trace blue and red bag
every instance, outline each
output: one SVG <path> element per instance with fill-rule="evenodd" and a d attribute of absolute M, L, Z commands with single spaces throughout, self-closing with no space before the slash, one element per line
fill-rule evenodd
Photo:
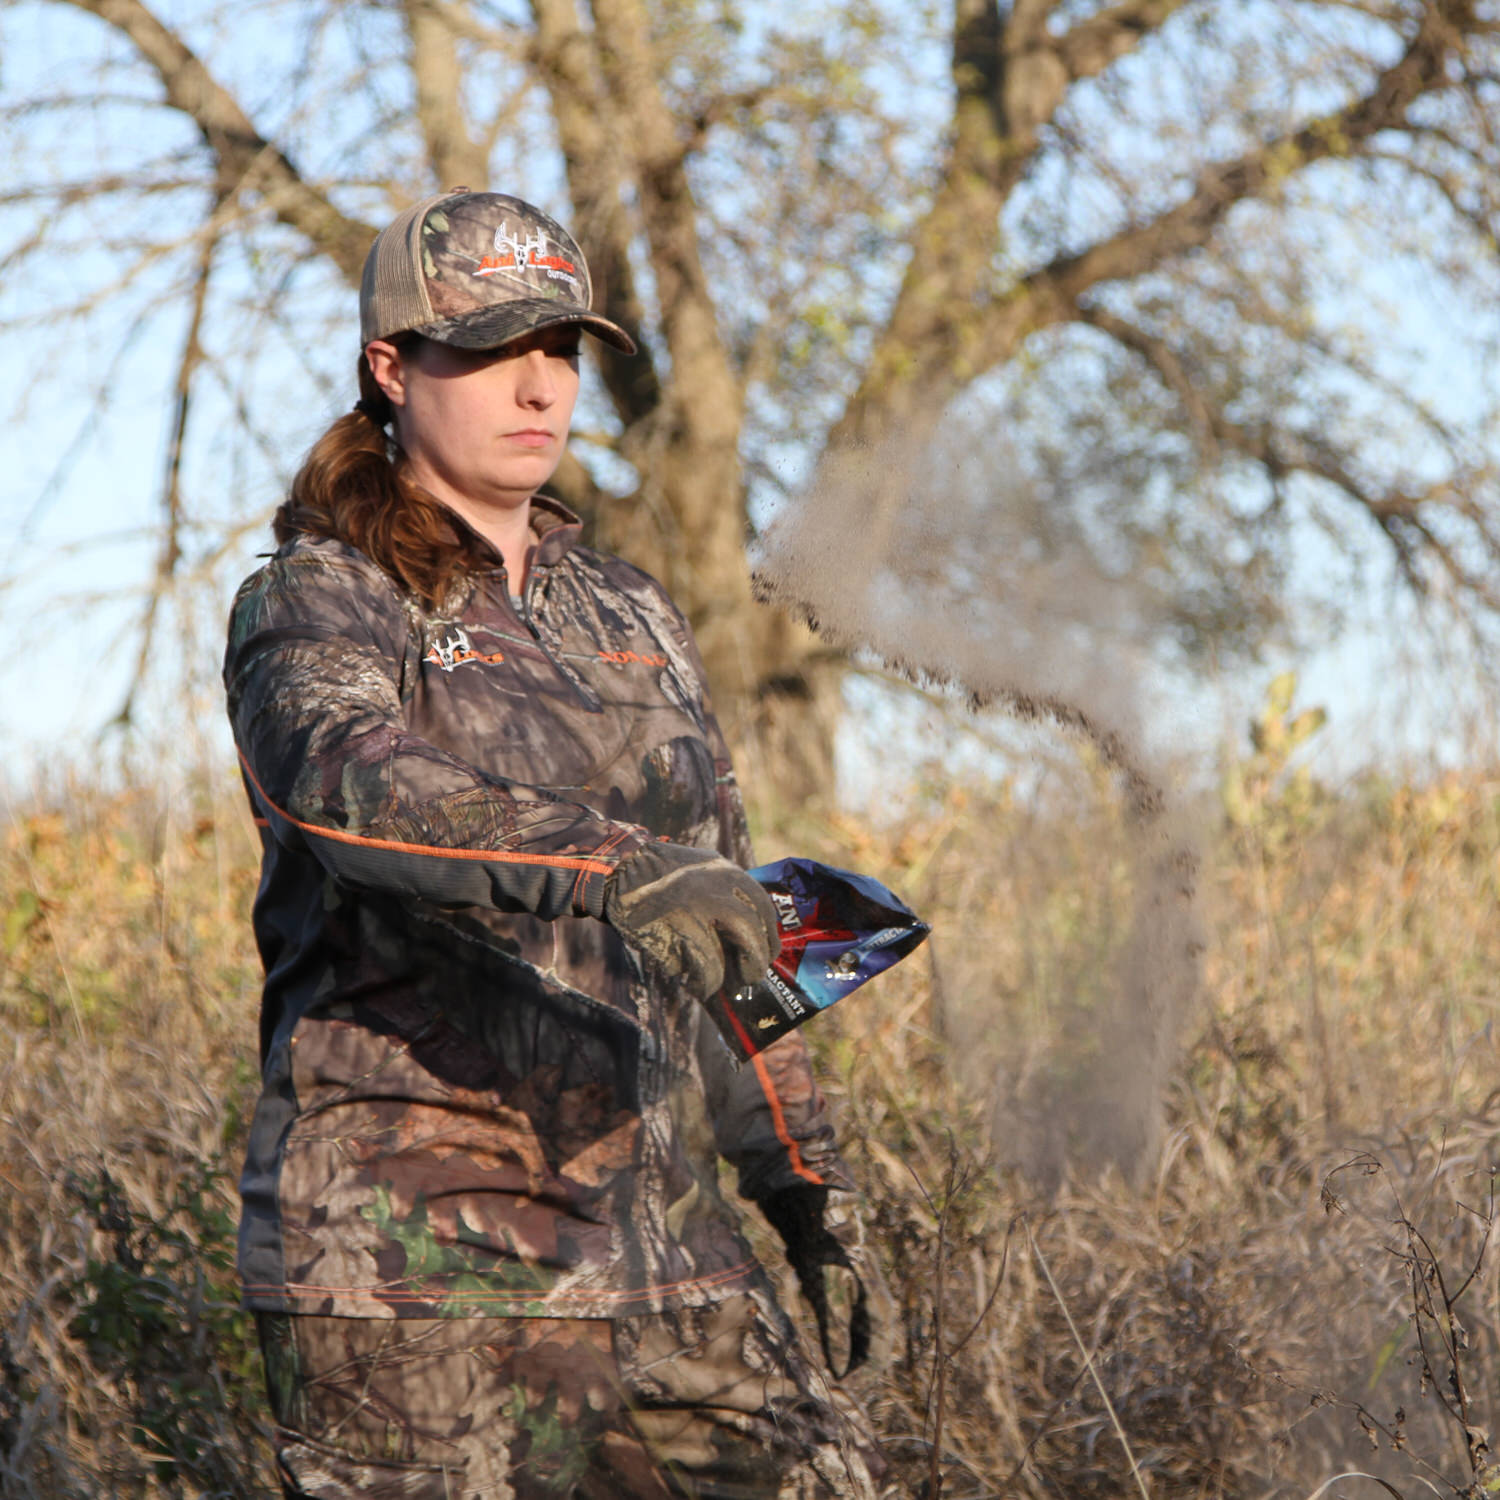
<path fill-rule="evenodd" d="M 748 871 L 765 888 L 777 910 L 782 950 L 760 981 L 731 995 L 722 992 L 708 1003 L 710 1012 L 736 1057 L 743 1062 L 903 958 L 921 943 L 931 929 L 888 889 L 873 878 L 792 856 Z"/>

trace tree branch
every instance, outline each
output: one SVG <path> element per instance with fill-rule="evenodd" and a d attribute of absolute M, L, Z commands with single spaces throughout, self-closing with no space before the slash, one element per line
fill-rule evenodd
<path fill-rule="evenodd" d="M 1232 207 L 1244 200 L 1260 196 L 1288 175 L 1327 158 L 1352 156 L 1382 131 L 1402 125 L 1411 106 L 1426 93 L 1449 86 L 1445 68 L 1473 14 L 1473 0 L 1436 0 L 1427 7 L 1415 35 L 1400 59 L 1377 76 L 1369 92 L 1338 111 L 1264 144 L 1234 160 L 1204 168 L 1189 198 L 1148 223 L 1123 232 L 1075 256 L 1061 258 L 1024 280 L 1023 289 L 1037 300 L 1033 328 L 1070 316 L 1079 296 L 1099 283 L 1138 275 L 1172 257 L 1204 245 Z M 1006 354 L 1013 348 L 1013 337 L 1007 329 Z"/>
<path fill-rule="evenodd" d="M 1424 508 L 1441 506 L 1463 515 L 1472 525 L 1493 560 L 1498 544 L 1479 508 L 1455 500 L 1455 486 L 1449 480 L 1420 492 L 1400 491 L 1378 494 L 1353 473 L 1339 453 L 1305 434 L 1280 431 L 1268 424 L 1249 426 L 1233 421 L 1192 378 L 1184 360 L 1166 341 L 1110 311 L 1093 307 L 1079 310 L 1079 320 L 1100 330 L 1145 361 L 1179 400 L 1208 459 L 1219 449 L 1228 448 L 1262 465 L 1274 483 L 1295 472 L 1325 481 L 1344 493 L 1369 515 L 1391 544 L 1404 577 L 1420 593 L 1424 583 L 1416 565 L 1419 546 L 1437 558 L 1452 581 L 1492 608 L 1500 607 L 1500 592 L 1464 564 L 1421 514 Z"/>
<path fill-rule="evenodd" d="M 960 385 L 997 361 L 984 346 L 998 325 L 1017 338 L 1016 301 L 996 306 L 991 289 L 993 238 L 1001 213 L 1037 150 L 1041 126 L 1053 117 L 1074 80 L 1100 72 L 1167 19 L 1185 0 L 1120 0 L 1057 38 L 1046 29 L 1054 0 L 1014 0 L 1003 25 L 995 0 L 957 0 L 952 61 L 955 95 L 953 137 L 940 188 L 913 241 L 913 255 L 894 309 L 860 386 L 830 438 L 829 446 L 876 441 L 892 422 L 912 419 L 920 409 L 938 409 Z"/>
<path fill-rule="evenodd" d="M 1056 47 L 1070 78 L 1075 80 L 1098 75 L 1113 63 L 1130 52 L 1148 35 L 1160 28 L 1187 0 L 1118 0 L 1118 2 L 1085 19 L 1057 40 Z"/>
<path fill-rule="evenodd" d="M 148 179 L 140 171 L 132 170 L 122 173 L 101 175 L 90 179 L 45 181 L 34 184 L 22 184 L 0 193 L 0 207 L 9 207 L 20 204 L 45 203 L 52 212 L 97 198 L 127 194 L 148 197 L 154 195 L 201 189 L 203 185 L 201 175 Z"/>
<path fill-rule="evenodd" d="M 636 287 L 633 263 L 635 229 L 625 205 L 619 151 L 620 123 L 602 85 L 593 41 L 580 26 L 575 0 L 531 0 L 537 29 L 536 65 L 550 96 L 575 212 L 575 230 L 587 256 L 600 310 L 631 333 L 639 349 L 629 357 L 606 347 L 598 350 L 602 375 L 616 413 L 627 428 L 650 417 L 662 403 L 662 386 L 644 334 L 645 312 Z"/>
<path fill-rule="evenodd" d="M 1061 36 L 1052 36 L 1045 27 L 1050 5 L 1016 3 L 1004 34 L 1004 127 L 1018 150 L 1030 154 L 1035 148 L 1037 131 L 1055 115 L 1071 83 L 1099 74 L 1127 54 L 1182 7 L 1186 0 L 1122 0 L 1085 19 Z"/>
<path fill-rule="evenodd" d="M 778 83 L 766 83 L 711 98 L 691 119 L 690 132 L 685 143 L 685 152 L 689 155 L 701 149 L 707 136 L 715 127 L 743 114 L 751 112 L 779 99 L 794 100 L 800 97 L 800 90 Z"/>
<path fill-rule="evenodd" d="M 603 540 L 629 548 L 630 558 L 658 576 L 675 596 L 693 601 L 688 613 L 717 693 L 726 700 L 753 701 L 758 672 L 746 645 L 751 601 L 744 559 L 745 495 L 739 456 L 744 391 L 718 327 L 717 310 L 700 254 L 698 207 L 687 177 L 685 145 L 660 83 L 663 71 L 643 0 L 593 0 L 592 56 L 574 56 L 572 65 L 601 81 L 609 132 L 606 147 L 570 160 L 570 181 L 604 215 L 614 256 L 610 278 L 619 287 L 643 237 L 660 318 L 660 339 L 671 362 L 671 386 L 660 386 L 642 367 L 643 388 L 626 392 L 629 409 L 619 449 L 641 480 L 631 504 L 611 504 Z M 616 173 L 633 189 L 638 237 L 626 231 Z M 566 102 L 553 90 L 560 121 Z M 545 0 L 532 0 L 541 21 Z M 624 384 L 605 367 L 617 391 Z"/>
<path fill-rule="evenodd" d="M 122 726 L 131 723 L 135 704 L 146 679 L 159 616 L 182 557 L 183 508 L 181 490 L 181 470 L 194 378 L 203 359 L 202 329 L 218 236 L 210 227 L 201 244 L 191 298 L 189 319 L 174 387 L 172 428 L 165 467 L 161 507 L 160 543 L 152 582 L 138 630 L 138 649 L 126 695 L 111 725 Z M 210 224 L 219 210 L 217 203 Z"/>
<path fill-rule="evenodd" d="M 455 0 L 423 0 L 425 8 L 447 28 L 454 40 L 468 41 L 486 50 L 500 52 L 510 56 L 522 56 L 526 50 L 523 33 L 513 33 L 487 24 L 477 18 L 468 4 L 455 3 Z"/>
<path fill-rule="evenodd" d="M 1462 186 L 1456 184 L 1452 177 L 1436 168 L 1417 161 L 1404 152 L 1373 150 L 1366 152 L 1368 159 L 1395 165 L 1431 187 L 1441 196 L 1455 216 L 1471 229 L 1481 245 L 1492 246 L 1496 238 L 1496 226 L 1487 215 L 1486 211 L 1472 207 L 1461 201 Z"/>
<path fill-rule="evenodd" d="M 965 352 L 973 306 L 984 294 L 999 215 L 1025 161 L 1007 136 L 1001 99 L 1003 34 L 996 0 L 956 0 L 951 65 L 955 97 L 951 142 L 933 203 L 912 236 L 912 253 L 893 310 L 875 346 L 859 388 L 828 438 L 828 449 L 874 443 L 921 404 L 926 373 L 943 369 L 954 382 L 972 374 Z M 1039 25 L 1045 18 L 1046 0 L 1018 0 L 1012 24 L 1018 27 Z"/>
<path fill-rule="evenodd" d="M 694 394 L 673 413 L 673 420 L 715 446 L 737 447 L 741 418 L 741 392 L 718 329 L 716 310 L 700 257 L 696 203 L 686 175 L 685 151 L 675 120 L 661 92 L 648 18 L 640 0 L 593 0 L 600 69 L 617 119 L 630 122 L 619 143 L 635 169 L 631 175 L 639 190 L 641 220 L 649 246 L 664 339 L 674 367 L 674 386 Z"/>
<path fill-rule="evenodd" d="M 488 162 L 471 132 L 462 106 L 463 74 L 450 6 L 438 7 L 433 0 L 405 0 L 405 13 L 410 44 L 416 113 L 436 181 L 443 189 L 463 185 L 481 191 L 488 187 Z"/>
<path fill-rule="evenodd" d="M 1004 203 L 1003 195 L 980 184 L 1007 182 L 1018 169 L 1010 151 L 1024 161 L 1024 142 L 992 140 L 965 146 L 967 114 L 961 88 L 955 116 L 955 143 L 937 199 L 914 239 L 914 253 L 893 314 L 860 387 L 830 437 L 829 447 L 875 443 L 898 422 L 916 439 L 964 384 L 1013 357 L 1023 338 L 1041 328 L 1077 317 L 1081 296 L 1103 282 L 1138 276 L 1207 243 L 1230 209 L 1243 200 L 1264 195 L 1287 176 L 1319 160 L 1355 154 L 1381 132 L 1404 124 L 1410 107 L 1425 94 L 1451 86 L 1446 69 L 1474 18 L 1475 0 L 1430 0 L 1400 59 L 1378 74 L 1367 92 L 1339 110 L 1258 146 L 1235 160 L 1204 167 L 1187 199 L 1144 224 L 1136 225 L 1077 254 L 1061 257 L 1024 277 L 1003 296 L 990 288 L 992 243 L 986 238 Z M 1085 30 L 1075 49 L 1077 67 L 1091 67 L 1166 17 L 1157 0 L 1124 0 L 1095 17 L 1100 29 Z M 1043 45 L 1020 30 L 1009 38 L 1016 47 Z M 985 173 L 992 160 L 1001 163 L 998 175 Z"/>
<path fill-rule="evenodd" d="M 1079 311 L 1079 320 L 1103 332 L 1148 363 L 1182 405 L 1202 455 L 1211 459 L 1216 445 L 1230 439 L 1230 425 L 1217 406 L 1210 403 L 1189 375 L 1181 358 L 1166 342 L 1113 313 L 1099 307 L 1086 307 Z"/>
<path fill-rule="evenodd" d="M 192 119 L 215 158 L 218 193 L 225 198 L 248 190 L 259 191 L 279 221 L 303 234 L 318 251 L 328 256 L 351 284 L 357 284 L 374 230 L 336 209 L 323 192 L 307 182 L 285 154 L 259 134 L 239 105 L 174 31 L 163 24 L 140 0 L 64 0 L 101 19 L 124 35 L 154 70 L 164 87 L 168 103 Z"/>

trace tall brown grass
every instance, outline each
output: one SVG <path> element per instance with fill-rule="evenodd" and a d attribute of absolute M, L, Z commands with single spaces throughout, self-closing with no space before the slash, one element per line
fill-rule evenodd
<path fill-rule="evenodd" d="M 1334 793 L 1287 769 L 1291 745 L 1271 734 L 1202 803 L 1202 992 L 1161 1090 L 1165 1136 L 1144 1177 L 1127 1183 L 1106 1147 L 1127 1094 L 1160 1080 L 1125 1076 L 1101 1012 L 1130 934 L 1131 821 L 1106 773 L 1082 760 L 1047 796 L 1018 798 L 1003 785 L 942 790 L 890 829 L 831 813 L 784 814 L 759 829 L 762 853 L 801 852 L 880 875 L 935 923 L 930 947 L 808 1028 L 868 1198 L 867 1248 L 879 1271 L 880 1357 L 852 1383 L 876 1416 L 904 1493 L 949 1496 L 1307 1496 L 1348 1470 L 1379 1476 L 1403 1494 L 1482 1494 L 1494 1487 L 1486 1431 L 1500 1413 L 1500 1289 L 1484 1258 L 1500 1142 L 1494 1015 L 1500 1000 L 1500 781 L 1478 771 L 1412 787 L 1365 780 Z M 235 800 L 204 790 L 171 798 L 145 787 L 107 796 L 79 789 L 15 815 L 0 848 L 0 1492 L 9 1497 L 268 1496 L 273 1490 L 249 1329 L 232 1300 L 233 1176 L 252 1093 L 257 973 L 246 919 L 256 877 L 254 837 Z"/>

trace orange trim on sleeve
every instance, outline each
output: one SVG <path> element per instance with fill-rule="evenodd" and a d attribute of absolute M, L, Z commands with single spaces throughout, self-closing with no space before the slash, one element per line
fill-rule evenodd
<path fill-rule="evenodd" d="M 600 846 L 597 853 L 602 856 L 611 852 L 631 836 L 630 829 L 620 829 Z M 588 870 L 581 870 L 574 883 L 571 900 L 577 905 Z M 608 869 L 613 870 L 612 866 Z"/>
<path fill-rule="evenodd" d="M 237 752 L 245 774 L 267 806 L 288 823 L 309 834 L 335 842 L 407 853 L 414 853 L 461 860 L 488 861 L 573 869 L 586 873 L 611 874 L 614 868 L 611 864 L 583 857 L 547 856 L 500 850 L 477 850 L 429 846 L 395 840 L 374 838 L 305 822 L 295 818 L 270 799 L 242 752 Z"/>
<path fill-rule="evenodd" d="M 449 1295 L 468 1301 L 524 1302 L 547 1301 L 552 1289 L 503 1288 L 467 1290 L 461 1293 L 447 1293 L 440 1286 L 432 1289 L 410 1289 L 394 1284 L 377 1284 L 367 1287 L 344 1287 L 301 1283 L 265 1284 L 241 1282 L 241 1292 L 247 1297 L 288 1294 L 299 1297 L 356 1296 L 387 1302 L 430 1303 Z M 603 1289 L 565 1288 L 556 1295 L 576 1300 L 608 1304 L 632 1301 L 651 1296 L 723 1286 L 743 1277 L 757 1265 L 754 1260 L 746 1261 L 692 1278 L 637 1288 Z"/>
<path fill-rule="evenodd" d="M 789 1163 L 795 1173 L 813 1185 L 826 1186 L 824 1179 L 806 1166 L 802 1159 L 797 1142 L 790 1134 L 772 1078 L 761 1053 L 756 1050 L 739 1017 L 726 1004 L 725 1011 L 747 1050 L 769 1106 L 774 1130 L 778 1139 L 787 1150 Z"/>

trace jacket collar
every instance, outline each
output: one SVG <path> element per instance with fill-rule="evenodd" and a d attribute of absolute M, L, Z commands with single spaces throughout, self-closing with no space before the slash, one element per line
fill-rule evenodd
<path fill-rule="evenodd" d="M 537 540 L 532 565 L 549 565 L 558 561 L 580 541 L 583 528 L 580 518 L 560 502 L 546 495 L 536 494 L 531 501 L 530 527 Z"/>
<path fill-rule="evenodd" d="M 531 498 L 529 526 L 533 539 L 529 566 L 549 566 L 558 562 L 580 541 L 583 527 L 580 518 L 560 502 L 539 492 Z M 502 562 L 494 547 L 457 513 L 450 510 L 447 516 L 447 523 L 455 541 L 468 540 L 479 554 L 490 556 L 498 567 Z"/>
<path fill-rule="evenodd" d="M 580 518 L 555 498 L 538 493 L 532 497 L 529 521 L 530 531 L 534 538 L 530 566 L 551 566 L 559 561 L 580 542 L 583 528 Z M 448 509 L 446 519 L 450 538 L 453 542 L 468 541 L 474 554 L 491 558 L 495 567 L 504 566 L 494 547 L 455 512 Z M 290 524 L 306 534 L 315 534 L 299 511 L 290 515 Z"/>

